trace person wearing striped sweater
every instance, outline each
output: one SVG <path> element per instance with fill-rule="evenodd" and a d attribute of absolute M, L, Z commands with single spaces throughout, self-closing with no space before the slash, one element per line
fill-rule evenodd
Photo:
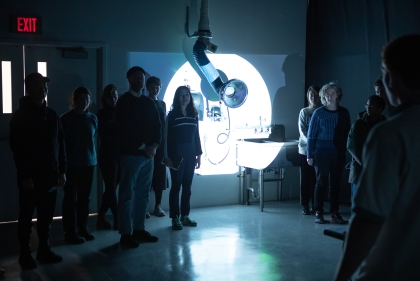
<path fill-rule="evenodd" d="M 335 83 L 330 83 L 323 86 L 320 92 L 321 101 L 324 106 L 314 111 L 310 122 L 307 139 L 307 161 L 309 165 L 313 165 L 316 173 L 315 198 L 315 223 L 325 223 L 323 215 L 325 188 L 329 185 L 330 209 L 331 215 L 329 220 L 333 223 L 337 223 L 341 224 L 345 222 L 339 214 L 339 200 L 340 182 L 346 159 L 346 145 L 349 129 L 350 131 L 350 115 L 347 109 L 339 105 L 343 95 L 341 88 Z"/>
<path fill-rule="evenodd" d="M 173 102 L 172 109 L 169 113 L 165 125 L 165 138 L 166 136 L 164 155 L 164 164 L 170 168 L 172 184 L 169 197 L 170 215 L 173 230 L 181 230 L 185 226 L 197 226 L 197 222 L 189 218 L 190 208 L 191 187 L 194 174 L 194 169 L 198 169 L 201 164 L 201 156 L 202 152 L 198 124 L 198 112 L 194 106 L 194 102 L 189 89 L 185 86 L 179 86 L 176 91 Z M 181 204 L 179 195 L 182 185 Z"/>

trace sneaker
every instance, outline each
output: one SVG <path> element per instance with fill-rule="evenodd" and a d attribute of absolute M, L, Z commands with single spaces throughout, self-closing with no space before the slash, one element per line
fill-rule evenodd
<path fill-rule="evenodd" d="M 24 270 L 28 270 L 33 269 L 37 267 L 37 264 L 35 260 L 32 256 L 30 251 L 26 252 L 22 252 L 19 256 L 19 260 L 18 261 L 23 271 Z"/>
<path fill-rule="evenodd" d="M 150 233 L 145 230 L 133 230 L 133 235 L 132 233 L 133 238 L 142 242 L 156 242 L 158 241 L 158 237 L 151 235 Z"/>
<path fill-rule="evenodd" d="M 121 235 L 120 241 L 120 245 L 123 247 L 130 248 L 135 248 L 139 246 L 139 244 L 134 238 L 131 234 L 127 234 L 125 235 Z"/>
<path fill-rule="evenodd" d="M 74 232 L 66 232 L 65 235 L 65 240 L 67 243 L 74 244 L 81 244 L 85 242 L 86 241 L 84 237 L 78 236 L 80 235 L 76 233 L 78 232 L 72 231 Z"/>
<path fill-rule="evenodd" d="M 310 209 L 311 215 L 315 215 L 316 213 L 315 208 L 313 207 Z"/>
<path fill-rule="evenodd" d="M 183 226 L 188 226 L 195 227 L 197 226 L 197 222 L 194 222 L 196 221 L 190 219 L 189 216 L 181 216 L 180 220 Z"/>
<path fill-rule="evenodd" d="M 149 212 L 146 212 L 145 217 L 146 219 L 151 217 Z"/>
<path fill-rule="evenodd" d="M 174 218 L 172 218 L 172 229 L 175 230 L 182 230 L 183 228 L 183 226 L 181 222 L 179 217 L 177 216 Z"/>
<path fill-rule="evenodd" d="M 317 211 L 316 210 L 314 222 L 316 223 L 323 224 L 325 223 L 323 214 L 321 212 Z"/>
<path fill-rule="evenodd" d="M 43 249 L 38 249 L 37 255 L 36 259 L 42 263 L 49 263 L 49 264 L 61 262 L 63 259 L 61 256 L 56 254 L 48 247 L 49 248 Z"/>
<path fill-rule="evenodd" d="M 339 224 L 343 224 L 347 223 L 339 214 L 338 212 L 335 212 L 331 214 L 330 218 L 330 222 L 333 223 Z"/>
<path fill-rule="evenodd" d="M 304 215 L 311 215 L 311 211 L 310 211 L 308 206 L 303 206 L 302 209 L 301 213 Z"/>
<path fill-rule="evenodd" d="M 86 228 L 84 229 L 79 229 L 79 233 L 78 231 L 79 236 L 83 237 L 86 241 L 90 241 L 95 239 L 95 236 L 89 231 L 90 230 Z"/>
<path fill-rule="evenodd" d="M 161 217 L 165 216 L 165 213 L 163 209 L 160 204 L 156 206 L 153 213 L 154 213 L 155 216 Z"/>

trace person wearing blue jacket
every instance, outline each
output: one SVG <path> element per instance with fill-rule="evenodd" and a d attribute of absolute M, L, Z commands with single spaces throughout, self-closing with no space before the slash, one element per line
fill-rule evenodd
<path fill-rule="evenodd" d="M 80 244 L 86 241 L 93 240 L 95 237 L 89 230 L 87 226 L 89 214 L 89 208 L 90 196 L 93 180 L 94 170 L 97 163 L 96 149 L 95 145 L 98 128 L 98 121 L 96 115 L 88 111 L 91 101 L 91 93 L 86 87 L 78 87 L 73 92 L 71 98 L 71 110 L 61 116 L 61 120 L 65 137 L 66 151 L 68 162 L 67 181 L 64 187 L 64 194 L 62 206 L 63 226 L 65 233 L 65 242 L 72 244 Z"/>

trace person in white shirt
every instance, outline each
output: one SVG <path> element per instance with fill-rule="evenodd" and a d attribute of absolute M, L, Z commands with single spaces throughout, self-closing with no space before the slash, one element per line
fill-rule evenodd
<path fill-rule="evenodd" d="M 314 189 L 316 180 L 315 171 L 314 167 L 307 163 L 306 149 L 307 145 L 307 135 L 311 118 L 313 113 L 320 105 L 320 101 L 319 92 L 320 88 L 316 86 L 310 86 L 306 94 L 309 105 L 301 110 L 299 114 L 299 119 L 298 123 L 300 136 L 299 137 L 299 144 L 298 142 L 300 161 L 301 166 L 300 173 L 300 184 L 302 215 L 310 215 L 315 213 L 314 208 Z M 312 210 L 309 209 L 309 203 L 312 199 Z"/>

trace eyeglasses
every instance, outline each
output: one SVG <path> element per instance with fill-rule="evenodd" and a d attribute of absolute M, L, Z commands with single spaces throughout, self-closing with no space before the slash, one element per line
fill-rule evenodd
<path fill-rule="evenodd" d="M 373 104 L 366 104 L 365 107 L 365 109 L 374 108 L 378 108 L 378 106 Z"/>

